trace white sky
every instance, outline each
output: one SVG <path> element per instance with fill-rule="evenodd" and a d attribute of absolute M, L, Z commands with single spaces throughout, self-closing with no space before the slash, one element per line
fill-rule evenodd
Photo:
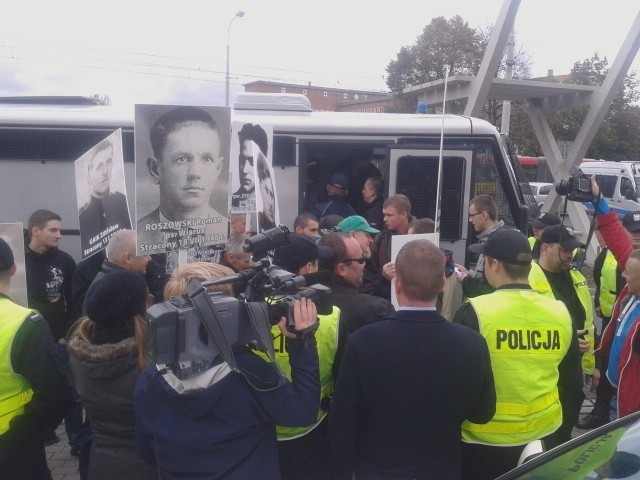
<path fill-rule="evenodd" d="M 245 17 L 235 19 L 230 32 L 231 54 L 231 95 L 243 90 L 242 84 L 258 79 L 359 89 L 386 90 L 384 79 L 386 67 L 402 46 L 411 45 L 433 17 L 460 15 L 474 28 L 495 23 L 503 0 L 395 0 L 384 4 L 359 0 L 310 2 L 302 0 L 186 0 L 181 1 L 115 0 L 100 3 L 90 0 L 6 0 L 0 16 L 0 95 L 109 95 L 114 105 L 128 106 L 137 103 L 223 104 L 228 23 L 239 9 L 246 12 Z M 597 51 L 612 63 L 639 10 L 637 1 L 625 0 L 522 0 L 515 26 L 517 43 L 522 44 L 532 57 L 534 76 L 544 76 L 550 68 L 557 74 L 568 73 L 574 62 L 591 57 Z M 640 54 L 630 68 L 640 73 Z"/>

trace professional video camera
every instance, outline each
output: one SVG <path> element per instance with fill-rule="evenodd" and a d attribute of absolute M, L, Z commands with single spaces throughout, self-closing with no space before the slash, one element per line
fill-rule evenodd
<path fill-rule="evenodd" d="M 149 323 L 149 351 L 154 363 L 165 364 L 178 378 L 187 378 L 205 370 L 222 359 L 238 371 L 232 349 L 249 344 L 254 348 L 264 351 L 273 361 L 274 357 L 271 327 L 277 324 L 283 316 L 288 318 L 287 328 L 294 333 L 304 335 L 312 332 L 296 332 L 291 305 L 296 299 L 307 298 L 315 302 L 319 314 L 329 314 L 333 307 L 326 301 L 331 289 L 319 284 L 312 285 L 304 290 L 298 290 L 303 286 L 324 280 L 324 273 L 320 273 L 298 276 L 271 264 L 264 258 L 259 265 L 234 275 L 210 281 L 190 280 L 187 294 L 150 307 L 147 312 Z M 245 250 L 259 256 L 286 244 L 289 231 L 284 227 L 276 227 L 246 240 Z M 235 298 L 216 292 L 205 291 L 207 286 L 230 283 L 245 290 Z"/>
<path fill-rule="evenodd" d="M 591 191 L 590 177 L 578 171 L 567 179 L 556 182 L 554 186 L 558 195 L 566 195 L 568 200 L 579 202 L 588 202 L 593 199 L 593 195 Z"/>

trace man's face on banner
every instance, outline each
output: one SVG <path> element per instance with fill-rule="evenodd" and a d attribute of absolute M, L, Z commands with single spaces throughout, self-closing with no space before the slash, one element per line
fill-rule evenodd
<path fill-rule="evenodd" d="M 255 183 L 253 171 L 253 165 L 254 161 L 253 156 L 253 142 L 250 140 L 243 140 L 239 157 L 239 168 L 240 188 L 246 192 L 252 192 L 255 187 Z"/>
<path fill-rule="evenodd" d="M 102 198 L 109 193 L 112 169 L 113 148 L 110 146 L 97 152 L 89 163 L 88 174 L 88 180 L 92 196 L 98 198 Z"/>
<path fill-rule="evenodd" d="M 196 121 L 189 121 L 181 124 L 167 136 L 167 140 L 160 159 L 152 159 L 149 170 L 159 184 L 160 190 L 161 204 L 170 204 L 172 210 L 187 213 L 207 205 L 221 169 L 223 160 L 220 154 L 220 142 L 218 133 L 205 123 Z"/>

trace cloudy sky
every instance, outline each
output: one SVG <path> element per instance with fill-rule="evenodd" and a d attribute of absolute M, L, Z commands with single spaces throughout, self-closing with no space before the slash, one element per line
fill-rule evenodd
<path fill-rule="evenodd" d="M 109 95 L 114 105 L 129 106 L 138 103 L 224 104 L 227 32 L 236 12 L 242 10 L 247 15 L 235 19 L 229 31 L 231 50 L 231 97 L 243 90 L 243 84 L 260 79 L 274 81 L 360 89 L 385 90 L 385 68 L 402 46 L 411 45 L 433 17 L 460 15 L 473 27 L 483 27 L 495 23 L 503 0 L 455 0 L 441 1 L 395 0 L 384 6 L 363 0 L 310 2 L 302 0 L 185 0 L 181 1 L 115 0 L 108 2 L 69 0 L 10 0 L 10 5 L 3 5 L 0 20 L 0 95 Z M 612 62 L 639 11 L 637 2 L 626 0 L 522 0 L 516 21 L 516 40 L 531 54 L 534 76 L 544 76 L 550 68 L 557 74 L 568 73 L 575 61 L 591 57 L 596 50 Z M 640 71 L 640 55 L 636 55 L 632 70 Z"/>

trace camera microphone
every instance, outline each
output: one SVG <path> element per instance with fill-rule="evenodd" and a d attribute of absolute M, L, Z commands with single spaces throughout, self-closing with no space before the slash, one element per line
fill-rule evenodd
<path fill-rule="evenodd" d="M 314 285 L 315 284 L 327 282 L 332 276 L 331 272 L 327 270 L 322 270 L 310 273 L 299 276 L 296 276 L 289 280 L 283 283 L 282 288 L 291 289 Z"/>
<path fill-rule="evenodd" d="M 279 247 L 287 245 L 290 232 L 286 226 L 280 226 L 265 231 L 246 239 L 243 248 L 244 252 L 251 253 L 256 258 L 264 255 L 267 251 L 274 250 Z"/>

